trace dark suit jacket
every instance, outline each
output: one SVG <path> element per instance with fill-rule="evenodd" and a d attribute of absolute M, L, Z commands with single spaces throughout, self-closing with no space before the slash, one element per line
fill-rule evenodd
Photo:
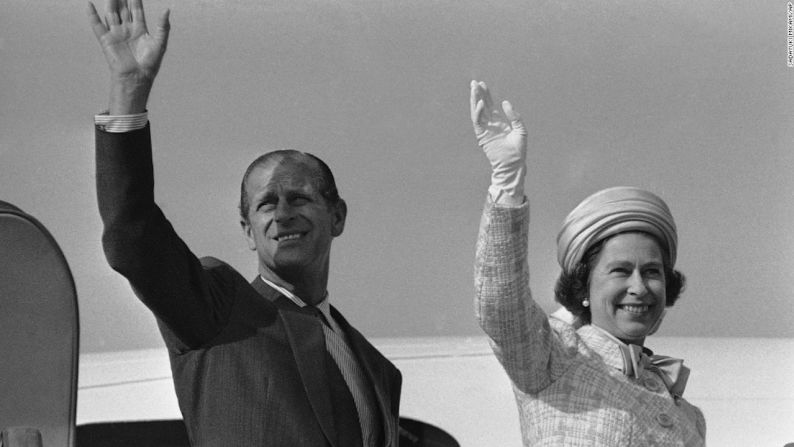
<path fill-rule="evenodd" d="M 341 375 L 326 350 L 320 321 L 299 308 L 259 279 L 250 284 L 230 266 L 214 258 L 198 259 L 177 235 L 154 201 L 150 131 L 148 124 L 145 129 L 121 134 L 96 131 L 96 163 L 99 210 L 104 224 L 103 245 L 109 264 L 128 279 L 137 295 L 154 313 L 169 351 L 177 396 L 192 444 L 199 446 L 346 446 L 360 443 L 356 416 L 347 387 L 339 387 Z M 398 412 L 401 382 L 400 372 L 333 308 L 334 316 L 350 340 L 351 346 L 370 381 L 378 401 L 386 446 L 398 446 Z"/>

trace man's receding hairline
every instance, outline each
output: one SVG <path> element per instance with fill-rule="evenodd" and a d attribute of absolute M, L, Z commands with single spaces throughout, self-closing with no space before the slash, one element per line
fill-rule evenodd
<path fill-rule="evenodd" d="M 249 206 L 251 198 L 248 194 L 248 186 L 249 178 L 254 170 L 271 166 L 278 166 L 286 163 L 290 163 L 296 166 L 303 167 L 309 171 L 308 177 L 314 181 L 316 189 L 329 206 L 338 204 L 341 200 L 335 181 L 333 173 L 328 165 L 321 159 L 313 154 L 292 149 L 283 149 L 262 154 L 250 163 L 245 172 L 241 184 L 240 201 L 238 207 L 242 220 L 247 221 L 250 210 Z"/>
<path fill-rule="evenodd" d="M 303 152 L 297 151 L 293 153 L 275 153 L 267 158 L 258 161 L 250 170 L 245 180 L 250 177 L 250 173 L 259 168 L 265 169 L 270 166 L 279 166 L 285 164 L 291 163 L 299 165 L 309 166 L 315 175 L 316 174 L 322 177 L 322 168 L 317 159 Z"/>

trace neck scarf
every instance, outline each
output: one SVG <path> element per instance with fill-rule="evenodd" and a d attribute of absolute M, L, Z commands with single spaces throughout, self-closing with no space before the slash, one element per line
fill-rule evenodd
<path fill-rule="evenodd" d="M 681 398 L 683 394 L 690 372 L 689 368 L 683 366 L 683 360 L 666 356 L 650 354 L 646 354 L 642 347 L 634 344 L 626 345 L 621 343 L 619 345 L 623 360 L 624 366 L 623 371 L 626 376 L 638 379 L 642 378 L 643 371 L 647 370 L 656 373 L 663 381 L 670 394 L 676 398 Z"/>

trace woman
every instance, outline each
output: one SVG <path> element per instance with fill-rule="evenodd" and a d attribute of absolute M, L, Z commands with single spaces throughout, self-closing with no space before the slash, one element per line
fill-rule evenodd
<path fill-rule="evenodd" d="M 658 196 L 638 188 L 622 187 L 606 189 L 587 198 L 568 215 L 558 236 L 558 260 L 563 270 L 556 288 L 556 298 L 574 317 L 572 322 L 546 315 L 532 299 L 528 284 L 527 247 L 528 205 L 524 199 L 524 185 L 527 131 L 508 101 L 504 101 L 500 110 L 494 107 L 485 83 L 473 81 L 471 87 L 471 116 L 478 141 L 492 165 L 492 179 L 478 237 L 475 270 L 475 312 L 497 356 L 513 383 L 525 446 L 615 446 L 704 445 L 705 422 L 701 411 L 682 398 L 688 372 L 679 360 L 654 355 L 643 346 L 646 336 L 656 331 L 666 308 L 673 305 L 684 285 L 684 276 L 674 270 L 677 244 L 676 226 L 666 205 Z"/>

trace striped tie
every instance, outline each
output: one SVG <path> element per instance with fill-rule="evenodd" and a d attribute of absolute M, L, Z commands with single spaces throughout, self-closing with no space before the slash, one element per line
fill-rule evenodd
<path fill-rule="evenodd" d="M 324 324 L 322 324 L 325 337 L 326 348 L 338 367 L 352 395 L 357 411 L 362 433 L 363 446 L 368 447 L 374 447 L 380 445 L 381 433 L 381 425 L 378 417 L 376 399 L 366 376 L 345 338 L 344 333 L 335 331 L 322 313 L 316 308 L 309 306 L 314 310 Z"/>

